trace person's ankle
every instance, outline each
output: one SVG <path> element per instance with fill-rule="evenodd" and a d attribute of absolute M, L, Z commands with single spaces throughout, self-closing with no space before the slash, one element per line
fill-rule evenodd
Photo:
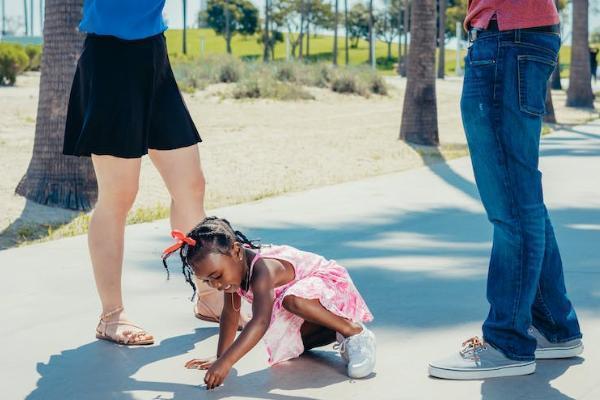
<path fill-rule="evenodd" d="M 363 330 L 363 326 L 355 322 L 350 322 L 349 326 L 345 330 L 344 332 L 339 332 L 340 334 L 346 338 L 352 336 L 354 336 L 360 334 Z"/>
<path fill-rule="evenodd" d="M 101 319 L 105 321 L 116 321 L 122 319 L 124 319 L 125 315 L 125 311 L 123 306 L 114 306 L 110 307 L 103 307 L 102 316 L 101 314 Z"/>

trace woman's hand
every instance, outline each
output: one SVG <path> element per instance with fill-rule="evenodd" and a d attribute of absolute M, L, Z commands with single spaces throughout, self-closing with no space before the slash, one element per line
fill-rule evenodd
<path fill-rule="evenodd" d="M 195 369 L 206 370 L 210 368 L 217 360 L 217 357 L 208 357 L 210 358 L 200 359 L 193 359 L 189 361 L 185 364 L 185 368 L 190 369 Z"/>
<path fill-rule="evenodd" d="M 222 384 L 229 373 L 231 366 L 222 358 L 214 362 L 208 369 L 205 376 L 204 381 L 207 386 L 207 390 L 211 390 L 216 388 Z"/>

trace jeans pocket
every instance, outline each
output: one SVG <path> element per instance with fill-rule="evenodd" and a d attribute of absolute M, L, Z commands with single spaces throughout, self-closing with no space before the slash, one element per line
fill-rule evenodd
<path fill-rule="evenodd" d="M 556 65 L 556 61 L 548 57 L 529 55 L 518 55 L 518 83 L 519 105 L 521 111 L 539 117 L 545 115 L 545 103 L 547 87 L 547 82 Z"/>

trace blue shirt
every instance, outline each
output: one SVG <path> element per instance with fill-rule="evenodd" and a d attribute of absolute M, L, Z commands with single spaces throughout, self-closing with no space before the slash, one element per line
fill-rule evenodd
<path fill-rule="evenodd" d="M 127 40 L 135 40 L 150 37 L 164 32 L 167 28 L 162 16 L 165 0 L 84 0 L 83 15 L 79 28 L 81 32 L 115 36 Z"/>

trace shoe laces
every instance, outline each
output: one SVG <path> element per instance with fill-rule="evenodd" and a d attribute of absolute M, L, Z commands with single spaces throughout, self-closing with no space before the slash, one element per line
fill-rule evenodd
<path fill-rule="evenodd" d="M 333 345 L 333 349 L 339 351 L 342 353 L 346 352 L 347 348 L 347 345 L 349 341 L 350 337 L 346 337 L 340 342 L 338 342 Z"/>
<path fill-rule="evenodd" d="M 466 341 L 462 343 L 462 347 L 460 353 L 463 358 L 468 358 L 476 360 L 480 359 L 479 358 L 479 353 L 480 353 L 488 348 L 486 344 L 479 337 L 475 336 L 466 340 Z"/>

